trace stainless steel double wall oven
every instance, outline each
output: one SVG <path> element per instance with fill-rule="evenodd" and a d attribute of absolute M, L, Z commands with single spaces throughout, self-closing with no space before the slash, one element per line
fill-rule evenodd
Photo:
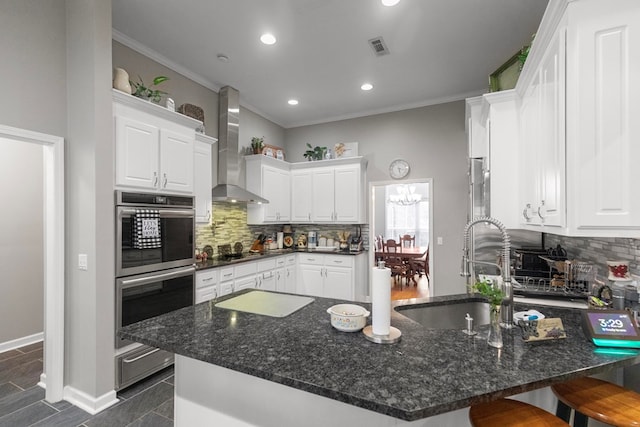
<path fill-rule="evenodd" d="M 120 339 L 117 332 L 124 326 L 194 304 L 195 250 L 195 220 L 194 197 L 116 191 L 116 328 L 116 389 L 121 389 L 173 363 L 173 354 L 156 348 Z"/>

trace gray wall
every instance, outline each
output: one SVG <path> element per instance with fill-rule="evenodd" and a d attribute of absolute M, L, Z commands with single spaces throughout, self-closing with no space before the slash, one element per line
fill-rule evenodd
<path fill-rule="evenodd" d="M 0 344 L 17 339 L 43 332 L 43 149 L 40 145 L 0 139 L 0 182 L 4 183 L 0 188 L 0 196 L 4 206 L 0 228 L 0 272 L 2 276 L 2 289 L 0 304 Z M 20 177 L 19 183 L 15 177 Z"/>
<path fill-rule="evenodd" d="M 66 134 L 66 118 L 65 9 L 59 0 L 2 0 L 0 16 L 0 55 L 0 79 L 3 83 L 2 100 L 0 104 L 0 124 L 61 136 Z M 0 273 L 3 277 L 0 316 L 0 343 L 38 333 L 43 331 L 42 309 L 43 305 L 42 219 L 42 148 L 25 143 L 10 152 L 8 143 L 0 141 L 1 175 L 0 198 L 5 201 L 0 230 Z"/>
<path fill-rule="evenodd" d="M 433 178 L 433 237 L 443 237 L 443 245 L 435 245 L 430 251 L 434 267 L 432 274 L 436 296 L 464 292 L 464 284 L 459 275 L 463 231 L 466 221 L 467 199 L 467 145 L 464 126 L 465 108 L 463 100 L 439 105 L 323 124 L 287 129 L 285 147 L 289 161 L 304 161 L 303 154 L 306 149 L 306 143 L 332 148 L 337 142 L 358 142 L 358 153 L 368 159 L 368 181 L 389 181 L 388 166 L 392 159 L 405 158 L 411 164 L 411 171 L 407 179 Z"/>

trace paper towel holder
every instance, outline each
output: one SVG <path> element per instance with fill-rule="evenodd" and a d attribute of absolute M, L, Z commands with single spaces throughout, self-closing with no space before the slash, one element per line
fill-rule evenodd
<path fill-rule="evenodd" d="M 400 330 L 392 326 L 390 326 L 388 335 L 377 335 L 373 333 L 373 329 L 372 325 L 368 325 L 363 329 L 363 333 L 366 339 L 372 342 L 379 344 L 392 344 L 398 342 L 401 338 L 402 334 Z"/>

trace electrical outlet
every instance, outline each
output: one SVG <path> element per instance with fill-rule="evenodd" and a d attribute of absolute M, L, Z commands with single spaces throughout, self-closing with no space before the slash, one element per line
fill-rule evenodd
<path fill-rule="evenodd" d="M 439 237 L 441 236 L 437 237 L 437 245 L 443 245 L 443 237 Z"/>
<path fill-rule="evenodd" d="M 88 270 L 88 258 L 87 254 L 79 254 L 78 257 L 78 268 L 81 270 Z"/>

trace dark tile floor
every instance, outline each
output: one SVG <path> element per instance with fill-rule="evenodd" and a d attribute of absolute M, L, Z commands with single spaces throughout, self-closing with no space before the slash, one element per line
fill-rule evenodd
<path fill-rule="evenodd" d="M 37 385 L 42 369 L 43 348 L 42 342 L 0 353 L 0 427 L 125 427 L 142 427 L 151 426 L 158 427 L 173 426 L 173 367 L 168 368 L 118 393 L 119 403 L 93 416 L 65 401 L 50 404 L 44 400 L 45 391 Z"/>

